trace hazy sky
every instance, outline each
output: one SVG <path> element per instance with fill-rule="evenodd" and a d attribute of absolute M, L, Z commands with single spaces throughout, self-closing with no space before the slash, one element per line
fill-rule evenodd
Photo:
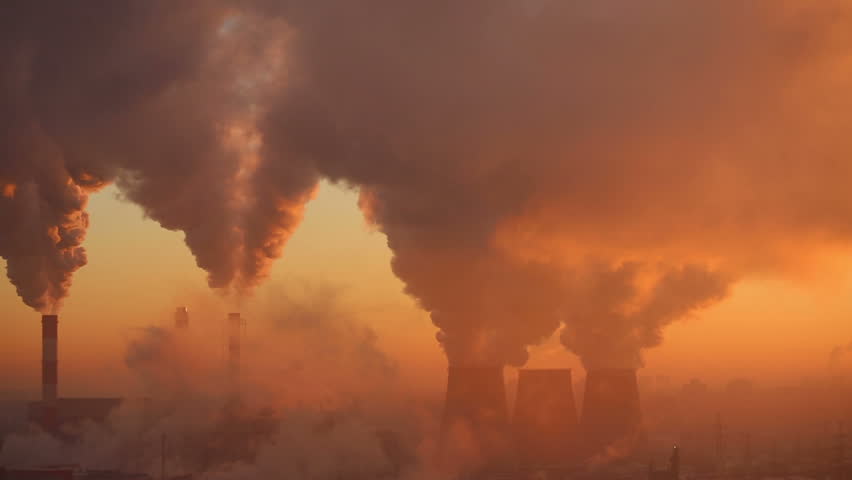
<path fill-rule="evenodd" d="M 310 203 L 303 224 L 287 247 L 284 258 L 275 263 L 270 281 L 241 307 L 230 305 L 207 288 L 204 272 L 197 268 L 179 233 L 169 232 L 143 217 L 139 207 L 119 199 L 113 186 L 91 197 L 92 225 L 86 243 L 91 263 L 79 271 L 60 320 L 60 390 L 65 395 L 123 394 L 130 381 L 122 359 L 127 338 L 135 328 L 152 324 L 171 325 L 174 306 L 186 304 L 192 309 L 191 328 L 197 333 L 222 336 L 224 313 L 238 307 L 249 318 L 283 288 L 296 292 L 323 285 L 338 286 L 359 317 L 376 329 L 380 344 L 406 371 L 429 374 L 427 385 L 439 388 L 446 361 L 434 337 L 436 330 L 427 317 L 402 290 L 402 283 L 392 274 L 384 235 L 369 228 L 357 207 L 357 194 L 324 182 L 316 199 Z M 786 281 L 752 277 L 739 283 L 730 298 L 688 320 L 671 325 L 662 346 L 647 352 L 645 374 L 670 374 L 678 378 L 699 377 L 721 382 L 732 376 L 771 375 L 773 383 L 787 374 L 791 383 L 804 376 L 825 374 L 830 348 L 852 340 L 851 275 L 847 274 L 850 258 L 839 257 L 827 269 Z M 26 390 L 35 395 L 40 379 L 40 316 L 20 301 L 10 283 L 3 281 L 0 285 L 4 335 L 0 336 L 0 383 L 5 391 Z M 565 366 L 579 368 L 579 361 L 554 340 L 533 350 L 530 366 Z M 199 319 L 198 309 L 211 313 Z M 254 335 L 250 324 L 246 336 Z"/>
<path fill-rule="evenodd" d="M 674 0 L 535 3 L 489 0 L 460 2 L 326 1 L 213 1 L 57 4 L 48 9 L 23 1 L 0 24 L 0 125 L 12 127 L 0 140 L 0 249 L 10 281 L 0 287 L 4 333 L 0 341 L 2 386 L 36 391 L 39 373 L 39 312 L 60 312 L 60 389 L 66 394 L 108 394 L 128 387 L 121 358 L 126 340 L 145 325 L 169 325 L 176 305 L 189 306 L 193 333 L 220 343 L 225 313 L 239 309 L 249 321 L 248 347 L 284 297 L 302 295 L 314 302 L 335 301 L 371 328 L 412 383 L 441 385 L 446 364 L 635 368 L 645 362 L 645 373 L 716 379 L 760 375 L 789 383 L 806 375 L 826 375 L 831 349 L 852 341 L 852 196 L 848 195 L 852 148 L 847 129 L 852 120 L 852 4 L 843 0 L 730 3 Z"/>

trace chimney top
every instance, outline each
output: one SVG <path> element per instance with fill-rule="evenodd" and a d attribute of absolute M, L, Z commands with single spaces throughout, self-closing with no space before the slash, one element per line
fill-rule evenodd
<path fill-rule="evenodd" d="M 188 327 L 189 319 L 188 308 L 184 306 L 176 307 L 175 316 L 175 326 L 178 328 L 184 328 Z"/>

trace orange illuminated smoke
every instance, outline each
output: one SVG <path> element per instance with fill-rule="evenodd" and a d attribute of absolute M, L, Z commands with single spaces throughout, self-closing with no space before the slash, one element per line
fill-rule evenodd
<path fill-rule="evenodd" d="M 14 198 L 17 190 L 17 185 L 12 183 L 4 184 L 0 187 L 0 196 L 10 199 Z"/>

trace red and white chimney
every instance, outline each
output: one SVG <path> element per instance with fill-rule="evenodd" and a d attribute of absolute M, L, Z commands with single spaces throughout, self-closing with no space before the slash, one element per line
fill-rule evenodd
<path fill-rule="evenodd" d="M 42 315 L 42 393 L 43 425 L 45 429 L 52 430 L 56 425 L 56 414 L 58 394 L 58 315 Z"/>
<path fill-rule="evenodd" d="M 57 339 L 58 315 L 42 315 L 42 399 L 44 403 L 56 402 L 58 394 L 57 388 L 58 378 L 57 361 L 58 363 L 58 348 Z"/>

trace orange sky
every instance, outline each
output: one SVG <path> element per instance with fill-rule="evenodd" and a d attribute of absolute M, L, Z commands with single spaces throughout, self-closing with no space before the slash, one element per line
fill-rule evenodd
<path fill-rule="evenodd" d="M 167 232 L 143 217 L 138 207 L 119 200 L 113 187 L 93 196 L 90 207 L 92 226 L 86 241 L 90 263 L 75 275 L 73 288 L 60 317 L 60 392 L 65 395 L 123 395 L 132 383 L 122 361 L 126 341 L 134 328 L 152 324 L 169 325 L 174 306 L 186 304 L 193 310 L 192 329 L 220 335 L 225 312 L 236 307 L 207 289 L 204 272 L 197 268 L 179 233 Z M 770 376 L 773 382 L 784 376 L 797 383 L 802 376 L 825 374 L 830 349 L 852 340 L 852 303 L 848 293 L 852 287 L 852 275 L 847 274 L 850 258 L 835 258 L 830 269 L 794 279 L 748 278 L 738 284 L 729 298 L 689 320 L 669 327 L 663 345 L 646 353 L 645 375 L 667 374 L 679 378 L 701 377 L 715 383 L 736 376 Z M 357 208 L 357 193 L 324 183 L 317 198 L 310 204 L 304 222 L 287 247 L 284 258 L 276 262 L 270 280 L 239 308 L 250 319 L 280 288 L 299 291 L 306 285 L 331 285 L 344 289 L 344 299 L 358 317 L 375 329 L 381 345 L 415 381 L 438 388 L 446 362 L 434 336 L 436 330 L 422 310 L 402 292 L 402 283 L 390 272 L 390 254 L 382 234 L 368 228 Z M 0 282 L 4 334 L 0 338 L 0 391 L 38 392 L 40 345 L 39 315 L 21 303 L 9 282 Z M 579 362 L 554 340 L 534 349 L 529 366 L 566 366 L 579 368 Z M 198 310 L 210 311 L 209 318 L 198 318 Z"/>

